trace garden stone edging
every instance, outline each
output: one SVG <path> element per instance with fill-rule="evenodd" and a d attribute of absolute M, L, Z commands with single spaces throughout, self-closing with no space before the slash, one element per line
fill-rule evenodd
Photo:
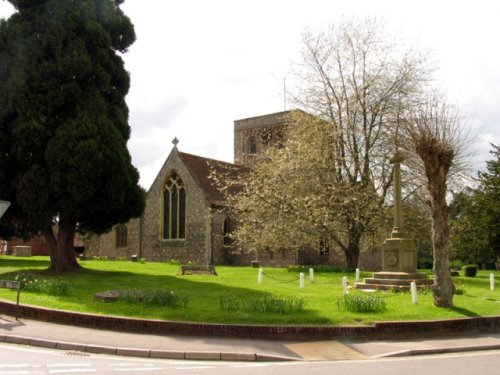
<path fill-rule="evenodd" d="M 371 325 L 360 326 L 292 325 L 225 324 L 194 322 L 184 322 L 131 318 L 81 313 L 62 310 L 56 310 L 28 305 L 19 305 L 6 301 L 0 301 L 0 312 L 6 315 L 15 316 L 17 307 L 17 316 L 24 318 L 62 324 L 119 331 L 167 335 L 211 336 L 241 338 L 251 338 L 281 340 L 307 340 L 328 339 L 340 337 L 347 337 L 355 339 L 377 339 L 404 338 L 411 334 L 412 338 L 441 335 L 462 334 L 466 331 L 479 331 L 483 333 L 500 333 L 500 316 L 462 318 L 439 320 L 409 321 L 377 322 Z"/>

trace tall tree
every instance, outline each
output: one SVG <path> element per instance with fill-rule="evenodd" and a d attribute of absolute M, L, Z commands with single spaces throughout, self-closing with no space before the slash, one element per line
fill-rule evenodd
<path fill-rule="evenodd" d="M 433 263 L 434 278 L 433 291 L 435 305 L 441 307 L 453 307 L 454 284 L 451 278 L 449 260 L 449 227 L 448 222 L 447 187 L 453 168 L 460 168 L 460 158 L 464 145 L 464 125 L 455 107 L 442 98 L 444 96 L 431 95 L 424 103 L 408 114 L 407 121 L 402 131 L 403 139 L 400 143 L 413 156 L 415 170 L 420 171 L 428 195 L 431 212 L 432 225 Z"/>
<path fill-rule="evenodd" d="M 474 188 L 469 188 L 462 191 L 454 197 L 451 207 L 451 234 L 452 254 L 456 257 L 470 263 L 493 265 L 500 262 L 500 161 L 500 150 L 498 146 L 492 145 L 493 149 L 491 152 L 495 158 L 486 162 L 486 171 L 478 173 L 478 186 Z"/>
<path fill-rule="evenodd" d="M 299 228 L 305 214 L 312 206 L 311 202 L 320 201 L 324 203 L 322 215 L 316 219 L 329 221 L 322 230 L 315 232 L 316 237 L 327 234 L 345 254 L 348 268 L 353 269 L 357 267 L 363 240 L 374 231 L 373 208 L 381 209 L 391 184 L 392 168 L 388 162 L 393 153 L 400 120 L 399 114 L 401 107 L 408 106 L 427 78 L 428 71 L 423 57 L 409 49 L 404 49 L 402 44 L 389 42 L 394 39 L 385 32 L 383 23 L 373 19 L 344 20 L 318 33 L 305 33 L 303 39 L 303 62 L 298 72 L 298 87 L 294 101 L 298 107 L 322 120 L 312 125 L 310 120 L 303 118 L 302 140 L 294 135 L 293 147 L 289 144 L 280 152 L 266 156 L 274 161 L 261 168 L 271 168 L 280 165 L 281 158 L 298 166 L 285 178 L 288 205 L 294 204 L 297 215 L 290 218 L 282 228 L 284 236 L 288 236 L 292 219 Z M 289 186 L 297 181 L 312 180 L 324 187 L 306 185 L 301 182 L 296 190 L 291 190 Z M 277 225 L 281 222 L 263 209 L 261 216 L 269 219 L 269 225 Z M 320 169 L 315 169 L 315 159 L 306 155 L 316 155 L 323 164 Z M 262 207 L 258 193 L 255 197 L 255 207 Z M 317 140 L 306 135 L 308 125 L 314 135 Z M 269 185 L 268 180 L 260 180 L 261 187 Z M 314 192 L 322 188 L 322 194 L 314 198 Z M 319 156 L 316 148 L 320 143 L 322 152 Z M 327 194 L 340 194 L 337 200 Z M 258 177 L 251 174 L 253 180 Z"/>
<path fill-rule="evenodd" d="M 281 148 L 272 147 L 253 164 L 246 173 L 238 175 L 237 179 L 230 180 L 230 184 L 241 189 L 227 189 L 233 193 L 229 198 L 230 204 L 234 209 L 238 224 L 234 236 L 243 248 L 264 251 L 295 251 L 303 247 L 317 247 L 319 240 L 327 240 L 343 252 L 348 260 L 347 266 L 355 270 L 358 258 L 349 253 L 352 249 L 351 243 L 355 241 L 361 242 L 360 238 L 353 238 L 349 226 L 361 220 L 366 233 L 374 234 L 383 222 L 383 211 L 378 203 L 380 198 L 375 190 L 368 191 L 366 187 L 336 180 L 336 171 L 331 150 L 336 141 L 337 136 L 329 131 L 331 125 L 318 117 L 296 110 L 292 111 L 285 147 Z M 223 178 L 223 183 L 227 184 L 228 179 Z"/>
<path fill-rule="evenodd" d="M 130 79 L 119 53 L 124 53 L 135 40 L 134 26 L 120 8 L 121 0 L 9 0 L 17 11 L 6 21 L 0 22 L 0 148 L 1 195 L 15 203 L 10 220 L 34 232 L 42 232 L 51 252 L 51 269 L 57 272 L 71 270 L 78 267 L 73 250 L 73 240 L 76 229 L 100 233 L 109 229 L 112 225 L 140 215 L 144 207 L 144 193 L 138 184 L 138 171 L 133 167 L 126 145 L 130 132 L 125 97 L 129 89 Z"/>
<path fill-rule="evenodd" d="M 496 145 L 492 144 L 493 149 L 491 153 L 494 157 L 494 159 L 487 161 L 487 172 L 479 172 L 480 187 L 478 196 L 478 200 L 481 206 L 484 207 L 484 211 L 487 216 L 486 222 L 488 235 L 488 251 L 495 257 L 497 266 L 500 266 L 500 147 Z"/>

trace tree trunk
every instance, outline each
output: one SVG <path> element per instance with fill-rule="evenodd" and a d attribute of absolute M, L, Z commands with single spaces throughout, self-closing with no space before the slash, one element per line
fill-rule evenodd
<path fill-rule="evenodd" d="M 51 227 L 47 227 L 41 231 L 47 245 L 49 252 L 51 260 L 52 259 L 57 250 L 57 241 L 54 235 L 54 233 Z"/>
<path fill-rule="evenodd" d="M 354 272 L 358 266 L 360 251 L 361 234 L 362 232 L 356 224 L 354 227 L 349 229 L 349 237 L 348 244 L 344 251 L 346 258 L 346 267 L 349 272 Z"/>
<path fill-rule="evenodd" d="M 443 196 L 441 200 L 432 199 L 431 203 L 433 228 L 432 234 L 433 242 L 433 257 L 434 261 L 433 265 L 434 277 L 433 293 L 434 297 L 434 304 L 439 307 L 453 307 L 454 285 L 451 276 L 449 262 L 449 229 L 447 219 L 447 207 Z"/>
<path fill-rule="evenodd" d="M 433 286 L 434 304 L 439 307 L 453 307 L 454 285 L 451 276 L 449 262 L 449 239 L 448 210 L 446 202 L 446 176 L 450 163 L 443 162 L 444 158 L 438 152 L 431 162 L 426 164 L 426 171 L 428 179 L 428 188 L 431 198 L 430 203 L 432 214 L 432 229 L 434 282 Z"/>
<path fill-rule="evenodd" d="M 52 235 L 46 234 L 44 238 L 51 237 L 51 244 L 49 244 L 51 263 L 49 270 L 55 273 L 59 273 L 63 272 L 72 271 L 80 268 L 75 256 L 74 247 L 74 239 L 76 224 L 74 221 L 65 218 L 61 216 L 58 228 L 57 241 L 51 230 Z"/>

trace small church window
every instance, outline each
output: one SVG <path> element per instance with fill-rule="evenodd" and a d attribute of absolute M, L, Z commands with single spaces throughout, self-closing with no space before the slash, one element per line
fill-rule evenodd
<path fill-rule="evenodd" d="M 117 248 L 122 247 L 127 247 L 128 245 L 128 230 L 127 225 L 123 224 L 117 224 L 115 228 L 115 243 Z"/>
<path fill-rule="evenodd" d="M 185 239 L 185 223 L 186 217 L 185 213 L 186 207 L 186 194 L 184 185 L 182 179 L 176 174 L 172 174 L 166 183 L 163 194 L 163 239 Z"/>
<path fill-rule="evenodd" d="M 319 242 L 319 255 L 322 257 L 328 257 L 330 254 L 330 247 L 329 240 L 327 239 L 321 239 Z"/>
<path fill-rule="evenodd" d="M 255 137 L 252 137 L 248 139 L 248 153 L 251 154 L 256 154 L 257 152 L 257 143 Z"/>
<path fill-rule="evenodd" d="M 231 246 L 233 241 L 232 240 L 231 235 L 233 227 L 233 223 L 229 217 L 226 217 L 223 223 L 223 243 L 225 247 L 227 247 Z"/>

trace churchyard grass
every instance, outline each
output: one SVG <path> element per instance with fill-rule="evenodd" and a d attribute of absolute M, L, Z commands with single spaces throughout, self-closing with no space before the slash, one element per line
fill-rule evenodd
<path fill-rule="evenodd" d="M 325 272 L 315 274 L 315 281 L 311 285 L 307 272 L 305 276 L 305 288 L 299 289 L 299 274 L 283 268 L 265 268 L 262 285 L 257 284 L 258 268 L 216 266 L 218 276 L 200 275 L 177 275 L 180 266 L 167 263 L 93 260 L 81 260 L 82 270 L 74 273 L 59 275 L 50 275 L 46 273 L 49 262 L 47 257 L 22 258 L 0 255 L 0 280 L 14 280 L 19 273 L 32 274 L 39 278 L 62 282 L 69 285 L 69 291 L 61 295 L 52 295 L 38 291 L 22 290 L 20 303 L 59 309 L 101 314 L 156 319 L 228 323 L 297 324 L 351 324 L 362 325 L 376 321 L 437 319 L 500 315 L 500 272 L 495 272 L 496 290 L 490 292 L 489 275 L 492 271 L 480 271 L 476 277 L 454 277 L 455 281 L 463 286 L 463 293 L 454 297 L 455 309 L 434 308 L 432 294 L 429 290 L 419 293 L 419 304 L 413 304 L 410 293 L 374 293 L 386 301 L 386 309 L 378 312 L 353 312 L 338 308 L 338 302 L 342 299 L 341 276 L 348 276 L 350 285 L 354 284 L 354 274 Z M 93 294 L 109 290 L 148 291 L 158 290 L 171 291 L 187 298 L 186 304 L 179 307 L 149 305 L 128 300 L 105 302 L 95 300 Z M 240 308 L 224 308 L 224 302 L 253 300 L 265 305 L 262 309 Z M 16 295 L 12 290 L 0 289 L 0 299 L 15 301 Z M 301 307 L 294 308 L 272 309 L 278 304 Z M 352 288 L 350 294 L 363 293 Z"/>

